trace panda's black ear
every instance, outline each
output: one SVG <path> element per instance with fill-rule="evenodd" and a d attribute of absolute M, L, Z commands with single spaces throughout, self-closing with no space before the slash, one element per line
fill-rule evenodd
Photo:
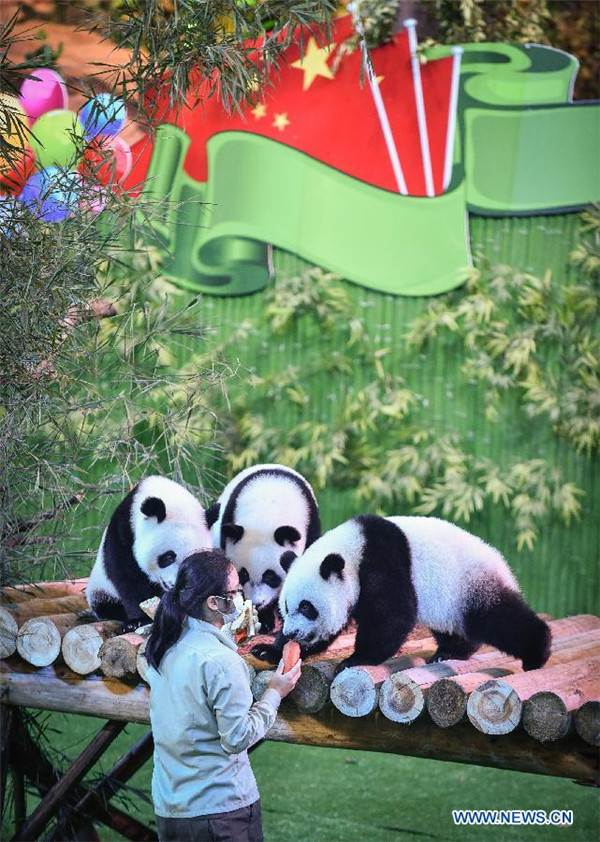
<path fill-rule="evenodd" d="M 221 526 L 221 533 L 222 539 L 230 539 L 233 543 L 237 543 L 244 536 L 244 527 L 238 524 L 230 523 L 223 523 Z"/>
<path fill-rule="evenodd" d="M 288 550 L 282 554 L 280 558 L 280 564 L 284 571 L 287 573 L 298 556 L 292 550 Z"/>
<path fill-rule="evenodd" d="M 217 502 L 205 510 L 205 514 L 207 525 L 209 529 L 214 525 L 218 518 L 220 510 L 220 503 Z"/>
<path fill-rule="evenodd" d="M 147 497 L 142 503 L 140 509 L 143 514 L 148 517 L 156 517 L 159 524 L 166 519 L 166 508 L 164 502 L 160 498 L 152 497 Z"/>
<path fill-rule="evenodd" d="M 295 527 L 286 525 L 278 527 L 274 532 L 274 540 L 281 546 L 285 546 L 286 543 L 294 543 L 300 540 L 301 536 L 299 532 Z"/>
<path fill-rule="evenodd" d="M 331 553 L 326 556 L 321 563 L 320 568 L 320 575 L 324 580 L 328 580 L 332 574 L 336 574 L 340 578 L 342 578 L 342 572 L 345 565 L 345 561 L 343 557 L 336 553 Z"/>

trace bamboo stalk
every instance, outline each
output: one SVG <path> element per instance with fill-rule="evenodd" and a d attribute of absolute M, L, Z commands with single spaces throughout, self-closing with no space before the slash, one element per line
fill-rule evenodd
<path fill-rule="evenodd" d="M 101 621 L 92 623 L 87 623 L 77 626 L 66 633 L 63 638 L 61 649 L 63 659 L 70 669 L 80 675 L 86 675 L 100 668 L 101 661 L 98 653 L 104 641 L 120 632 L 123 624 L 118 621 Z"/>
<path fill-rule="evenodd" d="M 8 658 L 16 652 L 17 646 L 17 642 L 18 624 L 11 612 L 0 606 L 0 658 Z"/>
<path fill-rule="evenodd" d="M 104 641 L 99 650 L 98 655 L 100 659 L 100 668 L 105 676 L 120 678 L 137 673 L 137 653 L 139 646 L 147 639 L 134 632 L 110 637 Z"/>
<path fill-rule="evenodd" d="M 571 727 L 573 715 L 585 702 L 600 698 L 600 679 L 590 679 L 555 689 L 539 691 L 526 700 L 523 706 L 522 723 L 525 730 L 532 737 L 543 742 L 550 742 L 564 737 Z"/>
<path fill-rule="evenodd" d="M 22 624 L 18 631 L 16 644 L 18 653 L 24 660 L 33 665 L 39 667 L 47 666 L 55 661 L 60 654 L 62 637 L 66 632 L 74 628 L 80 621 L 75 613 L 33 617 Z"/>
<path fill-rule="evenodd" d="M 575 728 L 580 737 L 587 743 L 593 746 L 600 746 L 600 700 L 592 700 L 584 703 L 577 711 L 575 715 Z"/>
<path fill-rule="evenodd" d="M 476 728 L 486 734 L 508 734 L 517 727 L 521 718 L 523 703 L 536 692 L 551 687 L 562 687 L 568 684 L 600 678 L 600 655 L 572 662 L 514 675 L 500 680 L 487 681 L 470 694 L 467 705 L 467 715 Z"/>

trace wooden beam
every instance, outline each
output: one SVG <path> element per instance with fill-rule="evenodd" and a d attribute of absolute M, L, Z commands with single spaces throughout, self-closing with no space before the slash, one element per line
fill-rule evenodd
<path fill-rule="evenodd" d="M 293 703 L 283 703 L 274 725 L 268 734 L 268 739 L 292 743 L 359 750 L 377 751 L 480 765 L 569 778 L 591 783 L 598 782 L 598 756 L 595 747 L 586 744 L 576 733 L 554 744 L 543 745 L 519 730 L 506 736 L 496 737 L 480 733 L 468 723 L 462 723 L 447 729 L 440 729 L 427 719 L 421 719 L 408 726 L 390 722 L 378 712 L 359 719 L 346 717 L 330 705 L 313 715 L 295 710 Z M 36 670 L 21 662 L 10 661 L 0 664 L 0 685 L 4 690 L 3 703 L 10 705 L 31 707 L 117 719 L 124 721 L 149 723 L 149 688 L 142 684 L 135 685 L 97 676 L 79 677 L 66 668 L 54 665 Z"/>
<path fill-rule="evenodd" d="M 49 791 L 20 830 L 17 836 L 19 842 L 26 842 L 35 840 L 50 820 L 62 806 L 63 801 L 96 762 L 106 749 L 122 731 L 125 726 L 122 722 L 108 721 L 73 763 L 69 769 Z"/>
<path fill-rule="evenodd" d="M 501 737 L 488 736 L 478 731 L 467 722 L 442 730 L 423 718 L 408 725 L 401 725 L 390 721 L 379 712 L 360 718 L 348 718 L 331 706 L 313 716 L 289 709 L 282 710 L 267 735 L 269 740 L 298 744 L 390 753 L 506 769 L 538 774 L 570 778 L 581 782 L 598 784 L 600 780 L 599 757 L 596 749 L 572 735 L 556 743 L 542 744 L 520 730 Z"/>

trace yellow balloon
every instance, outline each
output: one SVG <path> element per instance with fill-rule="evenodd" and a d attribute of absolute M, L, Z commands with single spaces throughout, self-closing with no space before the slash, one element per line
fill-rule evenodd
<path fill-rule="evenodd" d="M 27 116 L 18 99 L 7 94 L 0 92 L 0 171 L 11 169 L 23 155 L 30 135 Z"/>

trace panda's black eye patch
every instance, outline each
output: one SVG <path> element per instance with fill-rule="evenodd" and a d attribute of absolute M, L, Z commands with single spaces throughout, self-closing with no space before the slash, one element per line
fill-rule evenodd
<path fill-rule="evenodd" d="M 177 556 L 175 552 L 171 551 L 167 551 L 158 556 L 158 566 L 161 568 L 165 568 L 169 566 L 175 562 Z"/>
<path fill-rule="evenodd" d="M 270 587 L 274 589 L 278 588 L 281 584 L 282 580 L 280 576 L 274 571 L 270 569 L 266 570 L 262 577 L 262 582 Z"/>
<path fill-rule="evenodd" d="M 309 620 L 313 621 L 316 620 L 319 615 L 319 613 L 312 603 L 307 600 L 302 600 L 300 603 L 298 608 L 299 612 Z"/>
<path fill-rule="evenodd" d="M 246 568 L 242 567 L 239 571 L 239 581 L 242 586 L 249 582 L 249 578 L 250 580 L 249 574 Z"/>

